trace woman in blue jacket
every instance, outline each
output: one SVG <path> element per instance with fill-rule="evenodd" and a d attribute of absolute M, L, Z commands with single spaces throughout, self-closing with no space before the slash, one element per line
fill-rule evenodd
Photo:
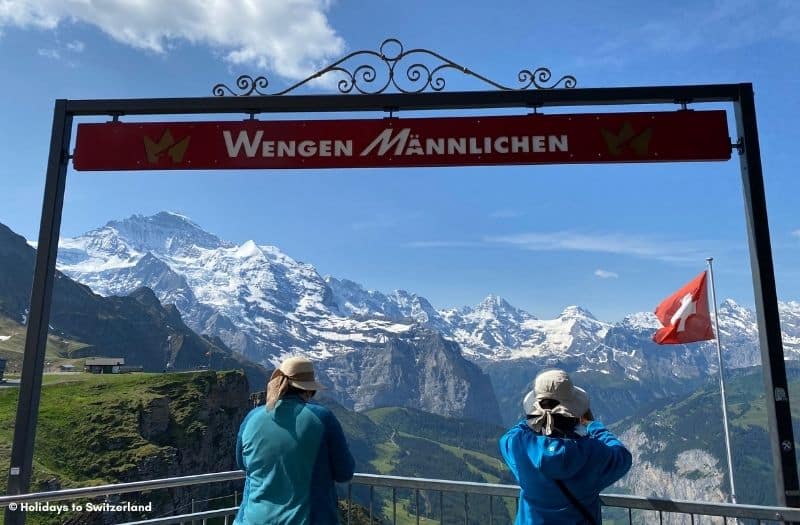
<path fill-rule="evenodd" d="M 354 475 L 354 462 L 341 427 L 333 413 L 323 406 L 309 402 L 316 391 L 325 388 L 315 380 L 313 366 L 307 358 L 294 357 L 285 360 L 272 375 L 267 386 L 267 405 L 257 407 L 248 414 L 240 427 L 236 448 L 236 463 L 246 474 L 242 503 L 235 520 L 234 525 L 333 525 L 339 523 L 336 492 L 334 482 L 348 482 Z"/>
<path fill-rule="evenodd" d="M 631 454 L 619 440 L 598 421 L 594 421 L 586 392 L 573 385 L 568 375 L 563 370 L 549 370 L 539 374 L 534 381 L 534 388 L 522 402 L 527 416 L 500 438 L 500 452 L 522 488 L 515 525 L 576 523 L 601 524 L 600 492 L 626 474 L 631 466 Z"/>

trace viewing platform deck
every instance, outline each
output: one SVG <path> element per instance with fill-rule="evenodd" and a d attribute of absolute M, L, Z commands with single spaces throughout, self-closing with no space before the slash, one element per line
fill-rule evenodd
<path fill-rule="evenodd" d="M 370 524 L 382 514 L 392 524 L 413 522 L 420 523 L 475 523 L 475 516 L 470 514 L 472 508 L 480 504 L 488 508 L 488 525 L 493 525 L 501 508 L 506 508 L 505 520 L 510 513 L 512 522 L 519 495 L 519 486 L 357 473 L 346 487 L 348 503 L 356 490 L 365 492 L 359 502 L 367 513 Z M 800 509 L 794 508 L 675 500 L 616 494 L 601 494 L 604 524 L 609 517 L 612 523 L 725 523 L 729 521 L 746 520 L 753 523 L 773 523 L 800 522 Z M 0 509 L 13 504 L 83 500 L 140 492 L 242 480 L 245 474 L 241 470 L 205 474 L 26 494 L 15 496 L 0 496 Z M 137 521 L 126 521 L 123 525 L 161 525 L 187 523 L 232 523 L 237 511 L 237 505 L 211 510 L 197 511 Z M 420 508 L 420 493 L 435 494 L 439 504 L 434 506 L 438 512 L 411 513 L 398 505 L 400 490 L 413 498 L 413 508 Z M 445 494 L 463 494 L 463 504 L 456 510 L 443 504 Z M 390 504 L 380 509 L 375 507 L 378 492 Z M 350 524 L 352 505 L 348 505 L 345 523 Z"/>

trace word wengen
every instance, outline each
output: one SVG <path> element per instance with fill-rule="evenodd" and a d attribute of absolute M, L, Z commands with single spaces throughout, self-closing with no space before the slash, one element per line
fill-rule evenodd
<path fill-rule="evenodd" d="M 421 138 L 409 128 L 403 128 L 396 131 L 392 128 L 386 128 L 358 153 L 359 157 L 373 154 L 379 156 L 391 155 L 395 156 L 426 155 L 480 155 L 492 153 L 507 154 L 557 152 L 568 152 L 568 135 L 553 135 L 474 137 Z M 264 140 L 264 130 L 258 130 L 252 136 L 246 131 L 240 131 L 234 139 L 232 131 L 222 131 L 229 158 L 239 157 L 242 153 L 249 158 L 259 156 L 267 158 L 282 157 L 350 157 L 354 156 L 353 140 Z"/>

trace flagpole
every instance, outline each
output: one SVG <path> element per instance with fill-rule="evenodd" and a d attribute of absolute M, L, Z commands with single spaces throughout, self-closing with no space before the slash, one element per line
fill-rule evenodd
<path fill-rule="evenodd" d="M 707 261 L 714 315 L 715 331 L 715 336 L 717 348 L 722 411 L 723 415 L 724 432 L 727 460 L 728 470 L 731 492 L 731 502 L 737 504 L 732 460 L 727 410 L 722 354 L 717 306 L 712 264 L 713 258 L 708 256 Z"/>

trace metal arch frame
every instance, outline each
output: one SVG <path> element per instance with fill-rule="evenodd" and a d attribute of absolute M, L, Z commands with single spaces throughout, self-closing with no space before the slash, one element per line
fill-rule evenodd
<path fill-rule="evenodd" d="M 29 490 L 46 344 L 67 170 L 70 158 L 70 142 L 74 117 L 221 113 L 250 115 L 262 113 L 309 113 L 418 110 L 440 110 L 577 106 L 707 103 L 732 103 L 737 123 L 743 192 L 764 379 L 767 396 L 768 417 L 778 505 L 800 508 L 800 493 L 782 342 L 752 83 L 731 84 L 569 89 L 371 94 L 353 96 L 337 95 L 288 95 L 277 97 L 213 97 L 157 99 L 56 100 L 55 105 L 28 325 L 8 484 L 8 495 L 21 494 Z M 8 525 L 24 524 L 24 513 L 5 511 Z"/>

